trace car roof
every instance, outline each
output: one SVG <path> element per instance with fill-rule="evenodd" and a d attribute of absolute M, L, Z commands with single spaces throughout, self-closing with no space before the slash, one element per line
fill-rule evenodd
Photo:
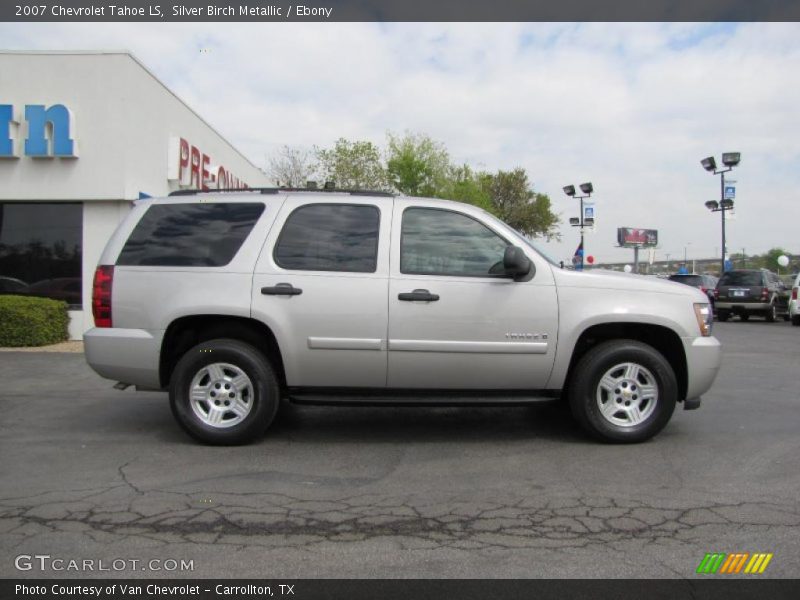
<path fill-rule="evenodd" d="M 139 199 L 134 202 L 136 205 L 157 204 L 218 203 L 249 202 L 263 202 L 271 197 L 283 197 L 284 194 L 299 195 L 310 198 L 315 198 L 323 201 L 344 202 L 351 198 L 367 198 L 379 201 L 396 199 L 407 199 L 429 206 L 439 206 L 443 208 L 462 208 L 467 207 L 482 212 L 486 212 L 481 208 L 474 205 L 452 200 L 423 197 L 409 196 L 380 191 L 339 189 L 326 190 L 322 189 L 290 188 L 252 188 L 241 190 L 210 190 L 206 191 L 184 190 L 173 192 L 168 196 Z"/>

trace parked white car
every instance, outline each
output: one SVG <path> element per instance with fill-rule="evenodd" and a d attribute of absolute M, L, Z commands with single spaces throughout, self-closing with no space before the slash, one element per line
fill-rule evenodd
<path fill-rule="evenodd" d="M 520 234 L 482 209 L 458 202 L 363 192 L 266 189 L 231 193 L 185 193 L 171 198 L 139 201 L 109 241 L 96 272 L 93 291 L 95 327 L 85 334 L 86 361 L 101 376 L 142 389 L 169 390 L 172 411 L 182 427 L 200 441 L 217 444 L 245 443 L 261 435 L 274 418 L 282 396 L 299 403 L 515 403 L 562 399 L 587 432 L 604 441 L 640 443 L 664 428 L 678 403 L 695 409 L 717 374 L 721 358 L 720 344 L 711 334 L 713 321 L 707 296 L 695 288 L 644 276 L 565 270 L 551 262 Z"/>
<path fill-rule="evenodd" d="M 800 273 L 798 273 L 795 278 L 791 289 L 788 309 L 791 322 L 793 326 L 800 326 L 800 304 L 798 300 L 798 294 L 800 286 Z"/>

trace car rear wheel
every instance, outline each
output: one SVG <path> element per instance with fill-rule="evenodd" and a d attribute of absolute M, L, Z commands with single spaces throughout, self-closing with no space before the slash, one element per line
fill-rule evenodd
<path fill-rule="evenodd" d="M 194 346 L 178 361 L 172 376 L 170 386 L 170 406 L 177 421 L 186 432 L 199 441 L 214 445 L 234 445 L 248 443 L 263 433 L 275 417 L 279 404 L 279 387 L 274 371 L 266 358 L 252 346 L 237 340 L 216 339 Z"/>
<path fill-rule="evenodd" d="M 767 322 L 775 322 L 777 319 L 777 313 L 776 304 L 772 303 L 765 314 L 765 318 Z"/>
<path fill-rule="evenodd" d="M 717 313 L 717 319 L 721 322 L 726 322 L 730 318 L 730 314 L 726 312 L 722 311 L 721 311 Z"/>
<path fill-rule="evenodd" d="M 800 326 L 800 315 L 793 315 L 791 318 L 791 322 L 793 326 Z"/>
<path fill-rule="evenodd" d="M 678 394 L 677 382 L 673 369 L 663 355 L 651 346 L 632 340 L 616 340 L 599 344 L 582 357 L 573 370 L 573 378 L 569 387 L 569 400 L 572 413 L 584 429 L 596 438 L 606 442 L 635 443 L 648 440 L 663 429 L 674 412 Z"/>

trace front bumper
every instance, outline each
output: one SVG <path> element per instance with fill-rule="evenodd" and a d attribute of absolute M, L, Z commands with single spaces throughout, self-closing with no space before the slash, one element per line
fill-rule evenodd
<path fill-rule="evenodd" d="M 688 381 L 686 398 L 692 399 L 700 396 L 710 388 L 714 381 L 720 368 L 722 357 L 722 351 L 720 343 L 714 336 L 709 337 L 683 338 L 688 374 Z"/>
<path fill-rule="evenodd" d="M 84 334 L 84 343 L 86 360 L 90 367 L 102 377 L 144 388 L 159 389 L 159 360 L 163 331 L 154 332 L 138 329 L 106 328 L 92 328 Z"/>

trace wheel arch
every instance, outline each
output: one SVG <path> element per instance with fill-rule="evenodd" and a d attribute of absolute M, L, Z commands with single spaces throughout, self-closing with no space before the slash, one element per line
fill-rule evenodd
<path fill-rule="evenodd" d="M 162 340 L 159 361 L 159 381 L 162 388 L 167 387 L 175 367 L 180 358 L 187 350 L 200 343 L 213 339 L 221 338 L 238 340 L 252 345 L 264 354 L 270 361 L 277 375 L 281 389 L 286 387 L 286 379 L 282 356 L 276 337 L 270 328 L 262 322 L 252 318 L 213 314 L 187 316 L 175 319 L 167 328 Z"/>
<path fill-rule="evenodd" d="M 679 400 L 685 399 L 688 387 L 688 367 L 682 341 L 679 335 L 673 329 L 660 325 L 631 322 L 612 322 L 592 325 L 583 331 L 578 338 L 574 347 L 564 383 L 563 392 L 566 396 L 572 378 L 573 370 L 582 357 L 594 347 L 600 343 L 613 340 L 628 339 L 644 343 L 654 348 L 662 354 L 672 367 L 678 383 Z"/>

